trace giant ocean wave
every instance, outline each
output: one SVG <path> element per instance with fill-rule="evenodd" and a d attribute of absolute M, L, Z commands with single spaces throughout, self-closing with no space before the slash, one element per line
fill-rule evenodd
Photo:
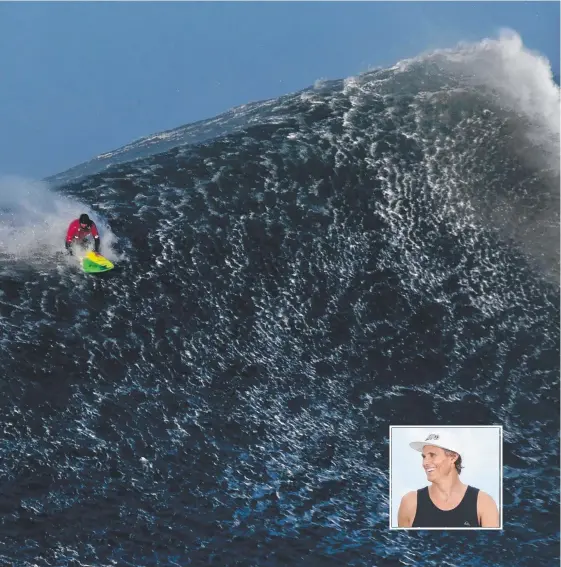
<path fill-rule="evenodd" d="M 48 245 L 37 252 L 31 220 L 39 198 L 18 202 L 0 191 L 0 311 L 2 382 L 2 522 L 0 559 L 11 565 L 457 565 L 513 565 L 556 565 L 559 542 L 559 93 L 546 60 L 526 50 L 515 34 L 433 53 L 340 81 L 321 82 L 299 93 L 241 107 L 216 118 L 135 142 L 41 183 L 32 184 L 31 195 L 50 195 Z M 388 532 L 388 425 L 432 423 L 504 425 L 504 530 L 499 533 Z M 70 214 L 85 209 L 104 226 L 104 251 L 119 261 L 120 272 L 101 280 L 86 278 L 71 265 L 39 260 L 54 258 Z"/>

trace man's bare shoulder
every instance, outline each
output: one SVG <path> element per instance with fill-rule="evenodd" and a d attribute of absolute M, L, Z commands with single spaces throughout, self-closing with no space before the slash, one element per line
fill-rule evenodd
<path fill-rule="evenodd" d="M 402 498 L 401 503 L 404 504 L 416 504 L 417 498 L 417 491 L 413 490 L 405 494 Z"/>
<path fill-rule="evenodd" d="M 413 523 L 415 517 L 417 505 L 417 491 L 410 491 L 402 497 L 398 513 L 398 527 L 411 527 Z"/>
<path fill-rule="evenodd" d="M 496 504 L 493 498 L 487 493 L 481 490 L 479 490 L 478 499 L 478 503 L 479 503 L 484 506 L 496 506 Z"/>
<path fill-rule="evenodd" d="M 497 505 L 492 497 L 484 491 L 480 490 L 478 496 L 477 504 L 478 514 L 481 526 L 482 527 L 499 527 L 500 521 L 499 513 Z"/>

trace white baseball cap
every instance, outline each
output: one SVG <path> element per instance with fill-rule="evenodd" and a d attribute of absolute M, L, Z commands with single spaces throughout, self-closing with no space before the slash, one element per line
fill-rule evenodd
<path fill-rule="evenodd" d="M 435 430 L 428 433 L 425 439 L 421 441 L 416 441 L 409 443 L 410 447 L 419 452 L 423 452 L 423 447 L 427 445 L 431 445 L 454 452 L 461 455 L 463 449 L 461 443 L 456 435 L 450 430 Z"/>

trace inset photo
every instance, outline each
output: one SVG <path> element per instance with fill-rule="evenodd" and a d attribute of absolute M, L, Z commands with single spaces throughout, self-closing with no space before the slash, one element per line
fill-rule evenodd
<path fill-rule="evenodd" d="M 502 529 L 502 426 L 497 425 L 481 426 L 390 426 L 390 529 Z"/>

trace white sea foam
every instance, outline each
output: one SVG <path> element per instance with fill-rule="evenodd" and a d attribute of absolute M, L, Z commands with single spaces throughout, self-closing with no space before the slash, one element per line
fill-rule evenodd
<path fill-rule="evenodd" d="M 84 212 L 88 213 L 98 226 L 102 240 L 102 254 L 115 260 L 117 256 L 113 249 L 116 238 L 104 220 L 86 205 L 75 199 L 59 194 L 54 193 L 46 183 L 13 176 L 0 177 L 0 257 L 26 263 L 43 264 L 50 262 L 58 252 L 64 251 L 64 241 L 69 222 Z"/>
<path fill-rule="evenodd" d="M 524 46 L 522 38 L 514 31 L 504 28 L 497 39 L 487 39 L 473 44 L 463 43 L 453 49 L 440 50 L 413 60 L 408 60 L 408 63 L 435 57 L 444 68 L 462 75 L 467 83 L 477 87 L 483 87 L 495 93 L 501 106 L 515 112 L 524 120 L 526 128 L 525 135 L 532 146 L 540 150 L 531 157 L 543 157 L 551 169 L 558 174 L 560 170 L 560 89 L 553 79 L 553 74 L 549 60 L 543 55 Z"/>

